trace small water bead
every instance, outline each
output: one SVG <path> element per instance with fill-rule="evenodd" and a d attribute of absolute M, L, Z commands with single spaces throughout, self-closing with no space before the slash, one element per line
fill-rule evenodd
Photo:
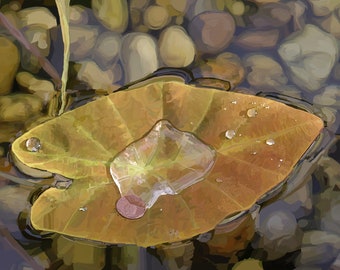
<path fill-rule="evenodd" d="M 253 118 L 256 117 L 257 113 L 257 110 L 254 108 L 249 109 L 247 111 L 247 115 L 249 118 Z"/>
<path fill-rule="evenodd" d="M 220 178 L 216 178 L 215 181 L 218 183 L 222 183 L 224 181 Z"/>
<path fill-rule="evenodd" d="M 38 152 L 41 148 L 41 144 L 39 139 L 35 137 L 30 137 L 32 138 L 27 139 L 25 144 L 28 151 L 33 152 Z"/>
<path fill-rule="evenodd" d="M 225 137 L 228 139 L 232 139 L 236 134 L 235 130 L 227 130 L 225 133 Z"/>
<path fill-rule="evenodd" d="M 234 104 L 237 104 L 237 101 L 235 100 L 230 103 Z"/>
<path fill-rule="evenodd" d="M 258 152 L 254 151 L 250 153 L 253 155 L 256 155 L 257 153 Z"/>
<path fill-rule="evenodd" d="M 267 145 L 271 146 L 275 144 L 275 141 L 272 139 L 267 139 L 266 142 Z"/>
<path fill-rule="evenodd" d="M 81 207 L 80 206 L 79 211 L 84 212 L 88 211 L 87 210 L 87 207 Z"/>

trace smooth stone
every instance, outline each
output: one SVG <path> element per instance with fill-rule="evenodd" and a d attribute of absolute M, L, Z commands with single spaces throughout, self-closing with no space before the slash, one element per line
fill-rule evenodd
<path fill-rule="evenodd" d="M 121 79 L 121 71 L 119 74 L 119 69 L 114 70 L 110 69 L 106 70 L 102 70 L 94 61 L 88 60 L 77 63 L 77 79 L 82 81 L 86 83 L 92 89 L 101 89 L 110 92 L 117 89 L 113 83 Z"/>
<path fill-rule="evenodd" d="M 315 20 L 317 25 L 319 25 L 322 29 L 331 34 L 335 37 L 335 38 L 340 39 L 340 18 L 339 14 L 338 16 L 334 13 L 333 13 L 329 16 L 320 18 L 316 18 Z"/>
<path fill-rule="evenodd" d="M 340 86 L 338 85 L 330 85 L 326 87 L 325 87 L 319 94 L 314 96 L 313 100 L 313 104 L 315 104 L 323 106 L 328 106 L 335 107 L 338 109 L 340 109 Z"/>
<path fill-rule="evenodd" d="M 335 9 L 339 8 L 340 4 L 340 1 L 338 0 L 321 0 L 323 1 L 317 0 L 307 0 L 307 2 L 312 6 L 313 14 L 319 17 L 320 16 L 327 16 L 332 13 Z"/>
<path fill-rule="evenodd" d="M 252 22 L 255 27 L 260 28 L 273 28 L 280 27 L 286 24 L 290 21 L 291 17 L 291 13 L 289 9 L 285 4 L 281 3 L 270 3 L 259 6 L 259 7 L 257 11 L 254 15 L 249 16 L 250 21 Z"/>
<path fill-rule="evenodd" d="M 303 89 L 311 91 L 315 91 L 321 88 L 328 78 L 334 66 L 338 59 L 338 47 L 336 39 L 331 35 L 321 30 L 316 26 L 308 24 L 302 31 L 290 35 L 279 47 L 278 52 L 283 61 L 292 80 L 296 85 Z"/>
<path fill-rule="evenodd" d="M 0 62 L 0 95 L 4 95 L 10 93 L 12 89 L 14 78 L 20 63 L 20 59 L 19 52 L 17 48 L 12 41 L 4 37 L 0 37 L 0 59 L 4 59 Z"/>
<path fill-rule="evenodd" d="M 114 64 L 119 60 L 119 55 L 121 44 L 121 35 L 110 31 L 107 31 L 100 34 L 92 51 L 92 58 L 102 69 L 106 69 L 113 65 Z"/>
<path fill-rule="evenodd" d="M 57 22 L 55 17 L 54 16 L 47 8 L 43 7 L 29 7 L 31 8 L 26 8 L 21 10 L 17 12 L 17 14 L 21 21 L 22 27 L 24 27 L 30 25 L 38 25 L 46 29 L 50 29 L 57 26 Z"/>
<path fill-rule="evenodd" d="M 34 94 L 42 99 L 44 105 L 47 105 L 51 99 L 55 96 L 56 92 L 54 88 L 54 86 L 52 82 L 47 80 L 39 79 L 34 76 L 28 72 L 19 72 L 16 76 L 16 80 L 20 87 L 24 89 L 26 91 L 30 93 Z"/>
<path fill-rule="evenodd" d="M 272 90 L 278 87 L 280 87 L 286 84 L 288 80 L 284 73 L 282 68 L 278 62 L 267 56 L 259 54 L 251 55 L 245 57 L 243 61 L 245 68 L 249 70 L 246 78 L 249 84 L 254 87 L 258 89 L 267 89 Z"/>
<path fill-rule="evenodd" d="M 84 25 L 89 24 L 94 24 L 97 22 L 98 24 L 98 22 L 93 13 L 92 9 L 86 7 L 82 5 L 71 5 L 70 8 L 69 23 L 72 24 L 80 24 Z"/>
<path fill-rule="evenodd" d="M 144 13 L 144 24 L 150 29 L 154 30 L 158 30 L 164 28 L 170 21 L 170 17 L 168 12 L 167 9 L 161 6 L 152 5 L 147 8 Z"/>
<path fill-rule="evenodd" d="M 270 49 L 275 47 L 278 41 L 279 37 L 279 30 L 275 29 L 271 30 L 257 31 L 250 31 L 252 30 L 245 31 L 238 36 L 236 38 L 234 42 L 236 45 L 248 50 L 253 50 Z"/>
<path fill-rule="evenodd" d="M 340 238 L 338 234 L 333 234 L 326 231 L 321 231 L 313 230 L 305 232 L 303 238 L 302 242 L 301 253 L 296 261 L 296 265 L 306 266 L 307 265 L 315 266 L 329 264 L 333 262 L 337 258 L 338 252 L 340 248 Z"/>
<path fill-rule="evenodd" d="M 123 37 L 122 42 L 120 54 L 120 58 L 123 66 L 125 77 L 125 83 L 131 82 L 140 79 L 153 72 L 159 68 L 158 51 L 156 42 L 152 36 L 148 34 L 135 32 L 127 34 Z"/>
<path fill-rule="evenodd" d="M 308 216 L 312 211 L 313 207 L 312 200 L 311 181 L 309 181 L 309 182 L 282 199 L 284 202 L 288 204 L 289 209 L 294 215 L 296 219 L 300 219 L 300 218 Z"/>
<path fill-rule="evenodd" d="M 235 30 L 235 23 L 233 17 L 229 13 L 225 12 L 205 12 L 196 16 L 189 24 L 188 29 L 189 33 L 195 44 L 198 50 L 204 53 L 218 53 L 227 48 L 233 37 Z"/>
<path fill-rule="evenodd" d="M 188 2 L 187 11 L 185 15 L 186 18 L 191 21 L 194 17 L 204 12 L 210 11 L 215 12 L 220 11 L 219 7 L 218 9 L 217 1 L 215 0 L 198 0 L 192 1 L 194 0 L 189 0 Z"/>
<path fill-rule="evenodd" d="M 268 253 L 266 259 L 271 260 L 279 258 L 289 252 L 292 252 L 299 249 L 302 238 L 302 232 L 299 228 L 295 217 L 289 210 L 288 204 L 282 201 L 277 201 L 265 207 L 260 211 L 258 216 L 255 221 L 257 234 L 261 237 L 252 243 L 254 248 L 261 249 Z"/>
<path fill-rule="evenodd" d="M 220 54 L 214 59 L 205 59 L 203 63 L 201 63 L 196 69 L 192 70 L 196 77 L 216 78 L 230 82 L 232 89 L 238 85 L 242 82 L 245 77 L 245 71 L 242 65 L 241 59 L 235 54 L 228 52 L 224 53 Z"/>
<path fill-rule="evenodd" d="M 142 10 L 143 9 L 149 4 L 150 0 L 130 0 L 129 2 L 130 8 Z"/>
<path fill-rule="evenodd" d="M 16 95 L 0 96 L 0 121 L 7 122 L 23 122 L 34 116 L 38 114 L 42 111 L 43 107 L 43 103 L 40 97 L 30 94 L 14 94 Z"/>
<path fill-rule="evenodd" d="M 49 30 L 40 26 L 41 25 L 30 25 L 25 28 L 24 33 L 25 36 L 28 41 L 32 44 L 39 49 L 40 53 L 45 57 L 49 55 L 50 51 L 50 43 L 51 43 Z"/>
<path fill-rule="evenodd" d="M 333 73 L 332 76 L 334 80 L 339 81 L 340 81 L 340 63 L 338 63 L 340 62 L 336 63 L 333 69 Z"/>
<path fill-rule="evenodd" d="M 87 57 L 90 56 L 92 50 L 96 43 L 98 35 L 99 35 L 99 29 L 97 26 L 89 25 L 70 25 L 70 61 L 77 61 L 82 60 Z"/>
<path fill-rule="evenodd" d="M 159 40 L 159 49 L 161 58 L 165 65 L 172 67 L 185 67 L 189 65 L 193 62 L 195 55 L 195 46 L 193 42 L 186 32 L 185 29 L 179 26 L 171 26 L 162 31 Z"/>
<path fill-rule="evenodd" d="M 254 259 L 245 259 L 235 264 L 232 268 L 232 270 L 263 270 L 262 262 L 258 260 Z"/>
<path fill-rule="evenodd" d="M 297 1 L 293 0 L 294 1 L 287 2 L 286 4 L 289 9 L 293 19 L 293 27 L 294 31 L 302 30 L 304 28 L 305 24 L 305 18 L 304 16 L 307 10 L 307 6 L 301 1 Z"/>
<path fill-rule="evenodd" d="M 129 15 L 128 12 L 128 4 L 126 0 L 114 0 L 116 1 L 108 0 L 91 0 L 91 6 L 95 16 L 105 27 L 112 31 L 120 33 L 124 32 L 127 28 Z"/>

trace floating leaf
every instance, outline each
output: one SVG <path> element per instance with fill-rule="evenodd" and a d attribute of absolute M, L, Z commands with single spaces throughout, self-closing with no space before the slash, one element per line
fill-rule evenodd
<path fill-rule="evenodd" d="M 189 238 L 212 229 L 227 216 L 250 208 L 258 199 L 285 180 L 299 160 L 316 138 L 323 127 L 322 120 L 311 114 L 265 98 L 226 91 L 189 86 L 179 82 L 155 82 L 130 90 L 120 91 L 85 105 L 34 128 L 16 140 L 12 146 L 12 151 L 21 162 L 30 167 L 56 173 L 73 180 L 72 185 L 67 189 L 48 188 L 34 203 L 31 213 L 31 220 L 34 227 L 39 230 L 52 231 L 71 236 L 111 243 L 136 244 L 142 246 L 151 246 L 166 242 L 173 242 Z M 160 196 L 141 218 L 133 220 L 121 216 L 116 209 L 117 202 L 121 197 L 119 190 L 110 174 L 110 165 L 116 156 L 129 146 L 147 135 L 158 121 L 163 119 L 170 122 L 175 129 L 185 133 L 190 132 L 203 143 L 216 151 L 216 157 L 212 169 L 205 174 L 202 180 L 187 187 L 177 194 Z M 27 139 L 37 137 L 42 144 L 38 152 L 27 151 L 25 144 Z M 226 132 L 232 130 L 236 133 L 226 139 Z M 247 113 L 249 109 L 257 111 L 250 118 Z M 171 176 L 176 177 L 178 171 L 172 169 Z"/>

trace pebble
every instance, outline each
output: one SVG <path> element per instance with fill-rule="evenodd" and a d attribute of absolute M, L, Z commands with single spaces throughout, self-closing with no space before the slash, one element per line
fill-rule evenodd
<path fill-rule="evenodd" d="M 229 13 L 225 12 L 211 12 L 202 13 L 194 17 L 192 21 L 189 24 L 188 29 L 189 33 L 195 44 L 200 52 L 207 53 L 219 53 L 226 48 L 227 48 L 233 37 L 235 30 L 235 23 L 233 17 Z"/>
<path fill-rule="evenodd" d="M 232 270 L 263 270 L 262 262 L 258 260 L 254 259 L 245 259 L 247 260 L 243 260 L 235 264 L 232 268 Z"/>
<path fill-rule="evenodd" d="M 38 25 L 30 25 L 25 28 L 24 33 L 24 34 L 26 38 L 30 43 L 35 45 L 43 56 L 48 56 L 50 51 L 50 44 L 51 42 L 50 37 L 49 30 Z"/>
<path fill-rule="evenodd" d="M 238 36 L 236 37 L 234 42 L 236 45 L 248 50 L 261 50 L 270 49 L 275 47 L 278 41 L 279 37 L 279 31 L 278 29 L 275 29 L 271 30 L 265 30 L 261 31 L 259 30 L 255 31 L 249 30 L 250 31 L 245 31 Z"/>
<path fill-rule="evenodd" d="M 69 23 L 72 24 L 78 24 L 82 25 L 91 24 L 95 24 L 97 21 L 93 13 L 92 9 L 86 7 L 81 5 L 71 5 L 70 8 Z"/>
<path fill-rule="evenodd" d="M 253 55 L 249 55 L 244 58 L 243 62 L 245 68 L 249 71 L 246 77 L 247 80 L 250 85 L 258 89 L 268 89 L 273 90 L 277 87 L 280 87 L 286 84 L 288 80 L 284 73 L 283 69 L 278 62 L 267 56 L 260 54 L 255 54 Z"/>
<path fill-rule="evenodd" d="M 186 18 L 191 21 L 194 17 L 200 14 L 208 11 L 213 12 L 221 10 L 221 9 L 218 8 L 217 1 L 215 0 L 199 0 L 193 1 L 191 0 L 187 1 L 189 2 L 188 9 L 185 15 Z"/>
<path fill-rule="evenodd" d="M 144 18 L 144 23 L 149 29 L 154 30 L 158 30 L 164 28 L 170 21 L 170 17 L 168 12 L 167 9 L 161 6 L 152 5 L 147 8 L 144 13 L 143 20 Z"/>
<path fill-rule="evenodd" d="M 289 210 L 288 204 L 282 201 L 277 201 L 261 209 L 255 221 L 257 233 L 261 236 L 259 240 L 252 243 L 254 248 L 263 249 L 267 254 L 267 259 L 270 260 L 279 258 L 288 253 L 299 249 L 302 238 L 302 232 L 299 228 L 295 217 Z"/>
<path fill-rule="evenodd" d="M 128 5 L 127 0 L 114 0 L 116 1 L 108 0 L 91 0 L 91 6 L 96 17 L 103 25 L 110 30 L 115 32 L 122 33 L 126 30 L 128 23 L 129 14 L 128 13 Z"/>
<path fill-rule="evenodd" d="M 243 81 L 245 77 L 245 71 L 242 65 L 241 59 L 235 54 L 228 52 L 219 54 L 216 58 L 211 59 L 207 59 L 203 62 L 195 69 L 192 70 L 196 77 L 205 77 L 216 78 L 224 80 L 230 82 L 231 87 L 235 87 Z"/>
<path fill-rule="evenodd" d="M 315 104 L 325 106 L 329 106 L 334 107 L 340 109 L 340 86 L 338 85 L 330 85 L 326 87 L 319 93 L 320 94 L 314 96 L 313 100 L 313 104 Z"/>
<path fill-rule="evenodd" d="M 305 24 L 305 15 L 307 8 L 307 6 L 301 1 L 294 1 L 287 2 L 287 7 L 289 8 L 292 15 L 293 21 L 293 25 L 294 31 L 302 30 L 304 28 Z"/>
<path fill-rule="evenodd" d="M 162 31 L 161 35 L 159 39 L 159 47 L 160 55 L 162 60 L 166 66 L 175 67 L 185 67 L 189 65 L 193 62 L 195 55 L 195 46 L 193 42 L 186 32 L 185 29 L 179 26 L 171 26 Z"/>
<path fill-rule="evenodd" d="M 288 204 L 288 208 L 290 212 L 294 214 L 295 218 L 298 219 L 308 216 L 312 212 L 313 208 L 312 202 L 311 181 L 307 181 L 309 182 L 307 183 L 287 196 L 282 199 L 284 202 Z"/>
<path fill-rule="evenodd" d="M 269 4 L 260 5 L 257 11 L 254 15 L 250 16 L 249 17 L 250 20 L 256 28 L 269 28 L 280 27 L 286 24 L 290 21 L 291 17 L 291 13 L 289 7 L 282 3 L 267 3 Z"/>
<path fill-rule="evenodd" d="M 316 24 L 322 28 L 325 31 L 332 34 L 335 38 L 339 39 L 340 37 L 340 16 L 335 13 L 333 13 L 329 16 L 318 18 L 315 19 Z"/>
<path fill-rule="evenodd" d="M 16 95 L 4 96 L 0 96 L 0 121 L 7 122 L 23 122 L 27 120 L 35 115 L 39 114 L 42 110 L 43 104 L 42 100 L 38 97 L 34 95 L 30 94 L 14 94 Z"/>
<path fill-rule="evenodd" d="M 92 50 L 96 43 L 97 38 L 99 34 L 99 29 L 97 26 L 87 25 L 70 25 L 70 61 L 78 61 L 90 56 Z"/>
<path fill-rule="evenodd" d="M 50 29 L 53 28 L 57 26 L 57 22 L 55 17 L 54 16 L 47 8 L 43 7 L 29 7 L 31 8 L 26 8 L 21 10 L 17 12 L 17 14 L 21 21 L 21 26 L 23 27 L 31 25 L 38 25 L 46 29 Z"/>
<path fill-rule="evenodd" d="M 159 68 L 158 51 L 157 45 L 154 38 L 150 34 L 134 32 L 128 34 L 123 37 L 122 42 L 120 54 L 120 59 L 122 63 L 124 71 L 125 77 L 125 83 L 131 82 L 140 79 L 149 74 L 153 72 Z"/>
<path fill-rule="evenodd" d="M 340 2 L 339 0 L 328 0 L 324 1 L 316 0 L 307 0 L 307 2 L 311 5 L 314 15 L 319 17 L 322 16 L 327 16 L 331 14 L 334 10 L 339 8 Z"/>
<path fill-rule="evenodd" d="M 117 86 L 113 83 L 120 80 L 122 75 L 121 71 L 119 67 L 115 69 L 102 70 L 94 61 L 90 60 L 85 60 L 77 63 L 78 67 L 77 68 L 77 79 L 78 79 L 88 84 L 91 89 L 101 89 L 106 90 L 110 92 L 117 89 Z"/>
<path fill-rule="evenodd" d="M 24 90 L 30 93 L 34 94 L 42 99 L 44 105 L 47 105 L 48 103 L 55 95 L 56 94 L 53 83 L 50 81 L 42 79 L 38 79 L 28 72 L 19 72 L 16 76 L 16 80 L 20 87 Z"/>
<path fill-rule="evenodd" d="M 0 37 L 0 59 L 7 59 L 0 61 L 0 96 L 7 94 L 11 92 L 15 76 L 20 63 L 20 59 L 19 52 L 17 48 L 12 41 L 5 37 Z"/>
<path fill-rule="evenodd" d="M 289 36 L 279 47 L 278 52 L 284 63 L 291 78 L 296 85 L 303 89 L 311 91 L 315 91 L 321 88 L 329 76 L 334 66 L 338 59 L 338 48 L 336 39 L 331 35 L 325 32 L 313 25 L 307 24 L 303 30 L 296 34 Z M 320 42 L 315 42 L 316 39 Z"/>
<path fill-rule="evenodd" d="M 306 265 L 317 266 L 321 266 L 326 264 L 330 264 L 337 258 L 340 247 L 340 238 L 338 234 L 333 234 L 326 231 L 311 230 L 304 233 L 302 241 L 301 253 L 297 259 L 296 264 L 297 266 L 301 265 L 306 266 Z"/>
<path fill-rule="evenodd" d="M 102 69 L 106 69 L 116 63 L 119 59 L 119 55 L 121 44 L 121 35 L 110 31 L 106 31 L 106 32 L 101 33 L 97 39 L 97 41 L 94 48 L 92 52 L 92 58 Z"/>

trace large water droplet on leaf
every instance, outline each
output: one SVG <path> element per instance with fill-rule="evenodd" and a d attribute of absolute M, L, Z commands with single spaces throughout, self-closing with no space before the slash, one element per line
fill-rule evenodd
<path fill-rule="evenodd" d="M 25 144 L 28 151 L 33 152 L 38 152 L 40 149 L 41 148 L 41 144 L 39 139 L 35 137 L 30 137 L 32 138 L 27 139 Z"/>
<path fill-rule="evenodd" d="M 144 202 L 146 209 L 150 208 L 157 200 L 162 195 L 179 193 L 184 189 L 204 179 L 204 178 L 213 166 L 215 159 L 216 151 L 201 141 L 191 133 L 178 130 L 167 120 L 161 120 L 154 125 L 147 135 L 129 145 L 113 159 L 110 168 L 111 175 L 119 190 L 122 197 L 131 196 Z M 122 211 L 118 211 L 124 216 L 129 218 L 134 216 Z"/>

